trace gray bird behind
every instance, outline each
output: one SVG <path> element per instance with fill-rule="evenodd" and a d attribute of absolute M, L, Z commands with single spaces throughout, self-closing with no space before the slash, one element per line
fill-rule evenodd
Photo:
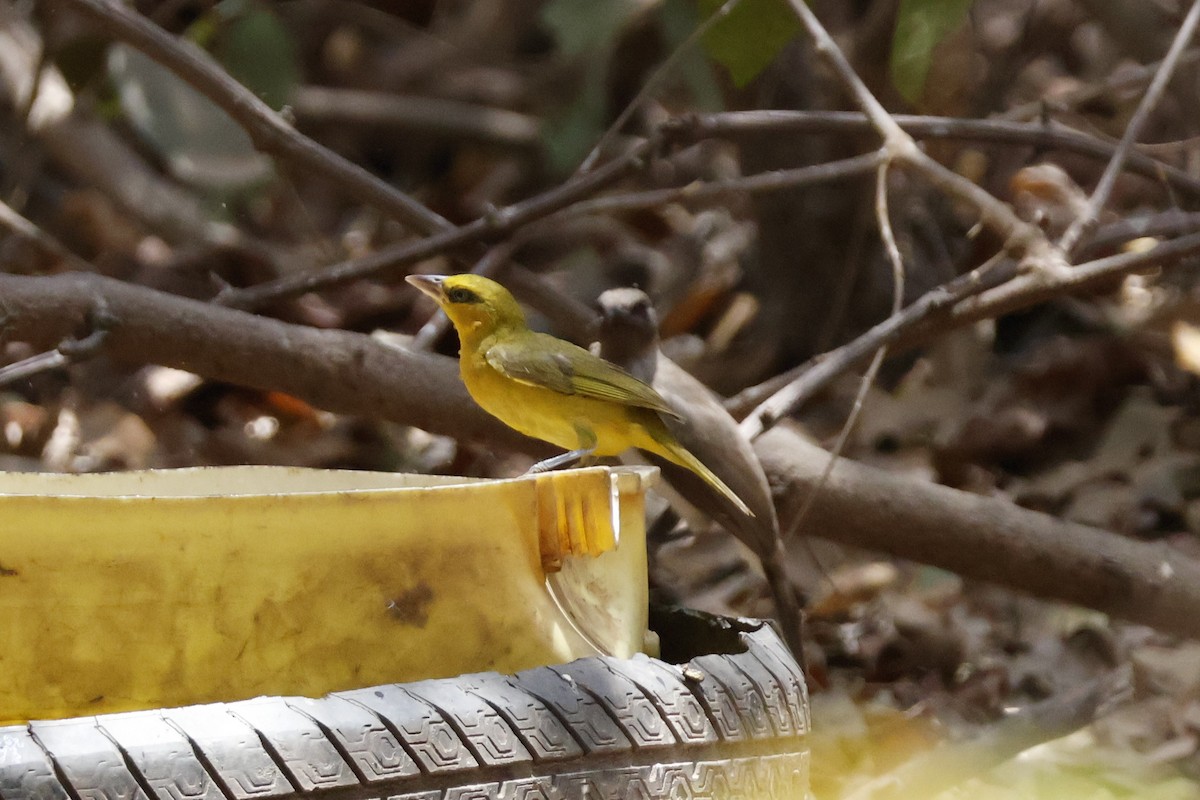
<path fill-rule="evenodd" d="M 786 555 L 767 477 L 750 443 L 713 392 L 659 351 L 656 315 L 649 297 L 639 289 L 621 288 L 606 291 L 598 298 L 602 314 L 599 331 L 600 355 L 655 388 L 681 419 L 664 418 L 670 431 L 740 497 L 756 516 L 750 518 L 696 475 L 663 459 L 651 457 L 666 483 L 693 506 L 733 534 L 758 556 L 770 589 L 786 642 L 798 659 L 804 658 L 801 647 L 802 615 L 793 584 L 786 569 Z"/>

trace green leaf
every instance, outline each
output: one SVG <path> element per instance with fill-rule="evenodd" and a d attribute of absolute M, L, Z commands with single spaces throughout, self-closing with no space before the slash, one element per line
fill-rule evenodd
<path fill-rule="evenodd" d="M 909 102 L 915 102 L 921 97 L 936 45 L 962 23 L 973 0 L 901 0 L 892 44 L 890 68 L 894 85 Z"/>
<path fill-rule="evenodd" d="M 541 11 L 541 20 L 556 40 L 559 52 L 568 57 L 575 57 L 583 66 L 582 83 L 566 105 L 548 114 L 543 127 L 543 136 L 549 163 L 555 172 L 566 172 L 575 167 L 591 148 L 603 130 L 607 101 L 606 86 L 614 44 L 630 18 L 639 8 L 639 0 L 550 0 Z"/>
<path fill-rule="evenodd" d="M 606 105 L 605 86 L 608 60 L 606 56 L 591 63 L 585 73 L 583 83 L 576 93 L 571 103 L 549 116 L 543 123 L 543 137 L 547 158 L 552 170 L 558 173 L 566 173 L 575 168 L 595 143 L 603 128 L 604 114 Z"/>
<path fill-rule="evenodd" d="M 724 19 L 720 20 L 703 36 L 703 42 L 711 57 L 727 69 L 735 85 L 740 88 L 758 76 L 775 58 L 800 29 L 800 23 L 787 0 L 741 0 Z M 724 0 L 698 0 L 702 18 L 708 18 L 723 5 Z"/>
<path fill-rule="evenodd" d="M 630 15 L 637 10 L 638 4 L 632 0 L 550 0 L 542 10 L 542 21 L 550 30 L 557 42 L 560 52 L 567 56 L 574 56 L 602 49 L 607 49 Z"/>
<path fill-rule="evenodd" d="M 247 133 L 222 110 L 171 71 L 134 49 L 118 44 L 109 49 L 108 69 L 125 117 L 143 140 L 163 158 L 173 175 L 183 181 L 219 193 L 241 190 L 266 180 L 272 171 L 270 159 L 256 151 Z"/>
<path fill-rule="evenodd" d="M 719 111 L 724 109 L 723 97 L 712 60 L 698 48 L 690 47 L 679 58 L 675 69 L 690 92 L 696 109 L 702 111 Z M 685 43 L 698 25 L 697 9 L 691 0 L 664 0 L 660 7 L 658 16 L 661 33 L 668 52 L 673 52 Z"/>
<path fill-rule="evenodd" d="M 244 0 L 226 0 L 217 7 L 226 20 L 218 29 L 213 44 L 214 55 L 231 76 L 248 87 L 272 108 L 279 109 L 286 105 L 300 80 L 300 69 L 291 35 L 270 7 L 263 3 Z"/>

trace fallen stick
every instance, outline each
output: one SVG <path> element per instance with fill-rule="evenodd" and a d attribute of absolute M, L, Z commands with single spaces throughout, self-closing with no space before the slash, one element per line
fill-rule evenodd
<path fill-rule="evenodd" d="M 157 364 L 189 371 L 211 379 L 259 389 L 284 391 L 325 410 L 377 419 L 389 419 L 464 440 L 481 441 L 542 455 L 554 450 L 516 433 L 480 410 L 466 394 L 453 359 L 394 347 L 361 334 L 299 326 L 86 273 L 66 273 L 52 276 L 0 275 L 0 336 L 5 341 L 22 340 L 38 348 L 53 347 L 66 338 L 92 332 L 86 329 L 92 312 L 102 308 L 108 332 L 99 351 L 115 360 L 136 364 Z"/>
<path fill-rule="evenodd" d="M 1200 561 L 1184 556 L 1166 544 L 1136 541 L 1104 530 L 1067 522 L 1004 501 L 904 478 L 851 461 L 841 460 L 817 495 L 804 531 L 812 535 L 951 570 L 967 578 L 999 584 L 1045 598 L 1069 602 L 1172 633 L 1200 639 Z M 774 429 L 762 435 L 754 445 L 777 494 L 785 497 L 780 519 L 787 520 L 817 481 L 830 455 L 789 430 Z"/>

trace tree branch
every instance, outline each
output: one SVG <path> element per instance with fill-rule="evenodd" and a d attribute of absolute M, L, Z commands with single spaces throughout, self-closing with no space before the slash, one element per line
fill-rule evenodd
<path fill-rule="evenodd" d="M 1018 254 L 1031 268 L 1054 269 L 1066 263 L 1061 250 L 1048 241 L 1041 229 L 1021 220 L 1009 206 L 970 181 L 936 162 L 919 149 L 913 139 L 897 124 L 854 71 L 848 60 L 804 0 L 787 0 L 814 43 L 815 49 L 826 61 L 880 136 L 891 160 L 916 172 L 944 193 L 975 208 L 980 216 L 980 223 L 1003 236 L 1007 248 Z"/>
<path fill-rule="evenodd" d="M 1082 236 L 1095 222 L 1109 198 L 1126 159 L 1150 114 L 1157 105 L 1200 21 L 1200 0 L 1196 0 L 1187 14 L 1168 51 L 1127 126 L 1116 149 L 1089 200 L 1083 213 L 1075 219 L 1059 241 L 1059 246 L 1067 253 L 1072 252 Z"/>
<path fill-rule="evenodd" d="M 1054 123 L 1030 123 L 993 119 L 973 119 L 912 115 L 896 115 L 892 117 L 905 132 L 919 139 L 966 141 L 1029 146 L 1044 150 L 1053 149 L 1107 161 L 1117 153 L 1117 146 L 1098 137 Z M 668 141 L 679 139 L 686 142 L 712 137 L 722 137 L 752 132 L 784 132 L 842 134 L 864 133 L 872 129 L 870 122 L 862 112 L 826 111 L 757 110 L 686 115 L 666 122 L 661 129 Z M 1194 198 L 1200 198 L 1200 181 L 1184 171 L 1137 151 L 1128 153 L 1126 168 L 1149 179 L 1165 181 L 1169 186 Z"/>
<path fill-rule="evenodd" d="M 1002 273 L 996 268 L 1003 263 L 1002 253 L 979 267 L 930 291 L 900 311 L 891 315 L 848 343 L 826 354 L 743 392 L 726 402 L 726 407 L 736 416 L 750 404 L 755 406 L 741 423 L 742 432 L 753 440 L 788 414 L 792 413 L 839 375 L 852 368 L 880 347 L 894 343 L 905 333 L 916 328 L 928 319 L 965 298 L 983 291 L 999 277 L 1010 278 L 1013 272 Z"/>
<path fill-rule="evenodd" d="M 304 86 L 297 89 L 291 106 L 300 120 L 320 123 L 359 124 L 426 132 L 517 148 L 535 148 L 541 144 L 539 120 L 527 115 L 504 109 L 439 98 L 383 92 L 334 88 L 318 86 Z"/>
<path fill-rule="evenodd" d="M 858 463 L 841 460 L 813 502 L 808 527 L 816 536 L 951 570 L 967 578 L 1000 584 L 1042 597 L 1080 605 L 1172 633 L 1200 639 L 1200 561 L 1185 557 L 1165 544 L 1137 542 L 1103 530 L 1065 522 L 1004 501 L 899 477 Z M 777 428 L 760 437 L 755 447 L 772 482 L 792 505 L 810 495 L 830 454 L 789 431 Z"/>
<path fill-rule="evenodd" d="M 299 326 L 123 283 L 93 274 L 67 273 L 49 277 L 0 275 L 0 312 L 3 316 L 5 339 L 26 341 L 38 348 L 50 348 L 74 334 L 100 302 L 111 321 L 100 350 L 115 359 L 136 363 L 154 363 L 194 372 L 209 378 L 255 388 L 287 392 L 329 411 L 393 420 L 457 438 L 496 443 L 515 449 L 544 454 L 551 448 L 524 438 L 481 411 L 466 394 L 453 359 L 394 348 L 361 334 Z"/>
<path fill-rule="evenodd" d="M 204 51 L 190 42 L 176 38 L 118 0 L 61 0 L 62 4 L 91 19 L 102 32 L 137 49 L 169 69 L 220 107 L 243 128 L 260 151 L 305 168 L 348 190 L 360 201 L 383 209 L 402 222 L 423 233 L 442 230 L 450 226 L 449 222 L 400 190 L 300 133 L 258 97 L 231 77 Z"/>
<path fill-rule="evenodd" d="M 1200 253 L 1200 233 L 1193 233 L 1140 252 L 1124 253 L 1088 262 L 1053 275 L 1027 274 L 1013 277 L 1011 262 L 1006 270 L 999 255 L 988 263 L 933 290 L 839 348 L 728 399 L 725 406 L 736 416 L 753 406 L 741 424 L 743 432 L 755 438 L 784 416 L 795 411 L 841 374 L 861 362 L 881 344 L 892 344 L 891 353 L 903 352 L 953 328 L 1016 311 L 1149 266 L 1163 266 Z"/>
<path fill-rule="evenodd" d="M 949 313 L 944 322 L 914 332 L 909 344 L 923 340 L 947 329 L 983 319 L 997 317 L 1132 272 L 1149 267 L 1167 265 L 1188 257 L 1200 254 L 1200 231 L 1162 243 L 1147 251 L 1123 253 L 1078 265 L 1051 280 L 1036 275 L 1023 275 L 956 305 Z"/>
<path fill-rule="evenodd" d="M 546 216 L 618 180 L 641 165 L 643 159 L 659 146 L 658 139 L 646 139 L 624 154 L 581 176 L 521 202 L 502 208 L 462 226 L 449 226 L 421 239 L 399 243 L 379 250 L 367 256 L 314 270 L 287 276 L 249 288 L 229 291 L 218 298 L 218 302 L 231 307 L 250 309 L 267 302 L 300 295 L 312 291 L 379 274 L 388 270 L 462 247 L 494 241 L 512 233 L 532 221 Z"/>
<path fill-rule="evenodd" d="M 575 202 L 539 224 L 550 225 L 563 218 L 605 213 L 618 213 L 641 209 L 658 208 L 670 203 L 695 202 L 714 199 L 736 193 L 761 193 L 795 188 L 865 176 L 875 170 L 884 158 L 882 151 L 874 152 L 825 163 L 790 169 L 772 171 L 711 182 L 694 182 L 689 185 L 609 195 Z"/>

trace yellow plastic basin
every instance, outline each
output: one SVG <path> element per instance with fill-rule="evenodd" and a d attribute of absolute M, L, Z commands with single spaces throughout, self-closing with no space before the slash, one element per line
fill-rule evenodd
<path fill-rule="evenodd" d="M 653 470 L 592 468 L 495 481 L 376 473 L 260 467 L 235 467 L 86 475 L 0 474 L 0 721 L 17 721 L 283 694 L 318 695 L 347 688 L 486 670 L 509 672 L 601 653 L 626 657 L 643 648 L 647 602 L 643 499 Z"/>

